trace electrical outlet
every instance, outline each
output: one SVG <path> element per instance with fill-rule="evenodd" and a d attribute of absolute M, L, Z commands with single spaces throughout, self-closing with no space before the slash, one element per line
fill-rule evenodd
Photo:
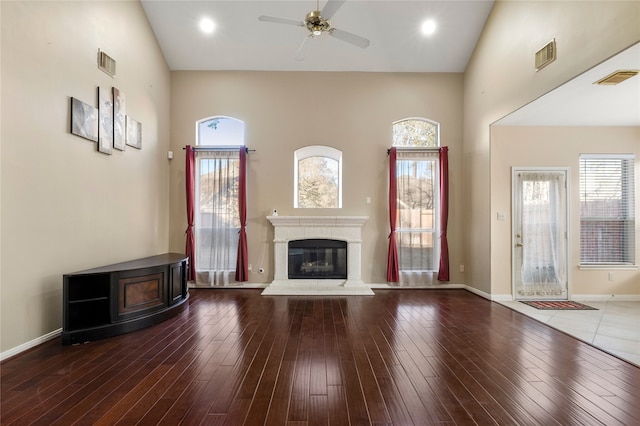
<path fill-rule="evenodd" d="M 612 272 L 609 272 L 608 275 L 608 280 L 610 281 L 614 281 L 614 275 L 616 275 Z"/>
<path fill-rule="evenodd" d="M 462 272 L 466 271 L 465 270 L 465 267 L 462 263 L 459 267 L 459 271 Z"/>

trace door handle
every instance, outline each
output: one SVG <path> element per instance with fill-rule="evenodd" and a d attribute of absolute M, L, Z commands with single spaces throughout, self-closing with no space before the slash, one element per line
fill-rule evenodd
<path fill-rule="evenodd" d="M 523 247 L 523 243 L 518 242 L 517 244 L 516 242 L 516 247 Z"/>

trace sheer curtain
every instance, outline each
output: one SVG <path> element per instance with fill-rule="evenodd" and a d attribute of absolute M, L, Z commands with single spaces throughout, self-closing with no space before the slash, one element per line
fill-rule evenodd
<path fill-rule="evenodd" d="M 396 238 L 398 246 L 399 270 L 399 277 L 401 285 L 432 285 L 437 283 L 437 276 L 436 259 L 439 259 L 439 246 L 436 241 L 439 234 L 439 219 L 438 215 L 440 199 L 438 195 L 439 181 L 438 167 L 439 155 L 438 149 L 432 150 L 413 150 L 398 150 L 396 163 L 397 171 L 398 225 L 396 232 Z"/>
<path fill-rule="evenodd" d="M 521 214 L 522 228 L 522 259 L 521 276 L 522 288 L 519 294 L 534 295 L 561 296 L 565 290 L 567 277 L 566 264 L 565 222 L 566 214 L 564 210 L 565 173 L 557 172 L 530 172 L 522 172 L 519 176 L 521 180 L 522 200 Z"/>
<path fill-rule="evenodd" d="M 237 258 L 240 226 L 239 203 L 240 171 L 239 150 L 218 150 L 214 151 L 196 151 L 195 155 L 196 163 L 195 213 L 196 271 L 196 283 L 201 285 L 218 286 L 229 285 L 234 280 Z"/>

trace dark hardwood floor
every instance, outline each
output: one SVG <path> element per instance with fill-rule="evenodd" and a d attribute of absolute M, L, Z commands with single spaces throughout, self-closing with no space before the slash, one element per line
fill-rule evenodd
<path fill-rule="evenodd" d="M 321 297 L 261 296 L 260 289 L 234 290 L 192 290 L 188 309 L 160 325 L 122 336 L 74 346 L 62 346 L 59 338 L 1 363 L 1 425 L 179 424 L 240 425 L 493 425 L 640 425 L 640 369 L 505 307 L 462 290 L 375 290 L 376 296 Z"/>

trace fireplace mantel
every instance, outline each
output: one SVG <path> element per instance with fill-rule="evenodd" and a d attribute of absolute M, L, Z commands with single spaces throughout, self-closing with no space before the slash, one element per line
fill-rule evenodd
<path fill-rule="evenodd" d="M 305 227 L 313 228 L 320 227 L 326 227 L 337 228 L 352 227 L 360 229 L 368 219 L 368 216 L 267 216 L 267 219 L 273 224 L 276 231 L 280 228 L 287 227 L 294 227 L 298 228 Z"/>
<path fill-rule="evenodd" d="M 274 227 L 274 280 L 261 294 L 266 295 L 280 295 L 284 294 L 317 295 L 339 294 L 344 295 L 373 295 L 372 290 L 361 280 L 361 259 L 362 227 L 367 220 L 368 216 L 266 216 Z M 345 241 L 347 245 L 347 280 L 335 280 L 309 279 L 297 280 L 288 278 L 288 241 L 303 239 L 329 239 Z"/>

